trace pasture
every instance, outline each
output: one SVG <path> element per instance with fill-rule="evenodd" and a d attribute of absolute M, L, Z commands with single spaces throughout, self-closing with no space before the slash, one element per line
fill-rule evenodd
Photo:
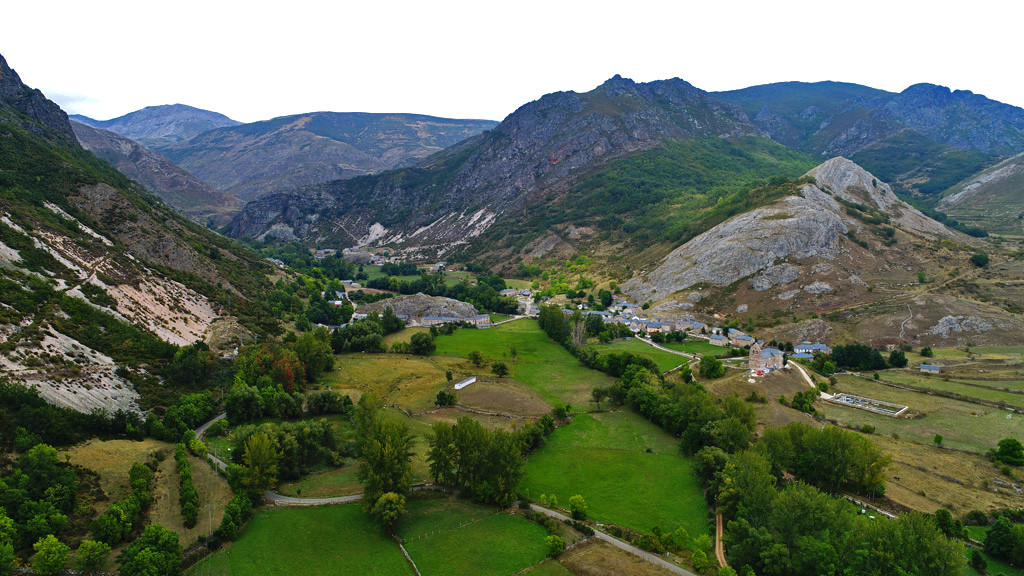
<path fill-rule="evenodd" d="M 936 433 L 942 435 L 944 446 L 982 454 L 993 447 L 1001 437 L 1024 437 L 1024 416 L 1009 411 L 909 390 L 894 388 L 883 383 L 852 376 L 840 375 L 834 391 L 844 392 L 909 406 L 910 417 L 893 418 L 821 401 L 815 402 L 815 407 L 828 419 L 849 427 L 860 427 L 863 423 L 875 426 L 876 434 L 890 436 L 895 434 L 902 439 L 930 446 Z"/>
<path fill-rule="evenodd" d="M 707 509 L 702 492 L 689 460 L 679 455 L 677 439 L 633 413 L 624 411 L 575 416 L 571 424 L 557 430 L 543 447 L 529 457 L 522 486 L 535 501 L 543 494 L 556 496 L 561 506 L 567 506 L 570 496 L 581 494 L 588 504 L 591 517 L 598 522 L 615 523 L 638 531 L 649 531 L 654 525 L 670 531 L 682 525 L 692 536 L 708 532 Z"/>
<path fill-rule="evenodd" d="M 588 347 L 601 354 L 628 352 L 653 360 L 663 373 L 690 361 L 689 358 L 660 350 L 649 345 L 636 338 L 627 339 L 617 340 L 604 344 L 596 344 Z"/>
<path fill-rule="evenodd" d="M 474 350 L 483 353 L 486 363 L 482 371 L 488 371 L 491 363 L 497 361 L 505 362 L 511 370 L 510 378 L 522 383 L 537 391 L 548 404 L 569 403 L 580 408 L 591 405 L 590 395 L 593 388 L 608 386 L 614 381 L 611 377 L 584 367 L 568 351 L 549 339 L 534 319 L 523 319 L 485 330 L 461 329 L 450 335 L 439 336 L 435 341 L 437 346 L 436 355 L 464 359 Z M 473 365 L 466 362 L 459 365 L 467 369 Z M 515 348 L 515 362 L 511 356 Z"/>
<path fill-rule="evenodd" d="M 726 347 L 713 345 L 704 340 L 692 340 L 694 341 L 675 342 L 663 344 L 663 346 L 670 349 L 697 355 L 712 355 L 722 357 L 729 355 L 730 349 Z"/>

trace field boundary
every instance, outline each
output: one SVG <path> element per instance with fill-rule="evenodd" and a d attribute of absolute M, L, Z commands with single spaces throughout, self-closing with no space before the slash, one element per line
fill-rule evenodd
<path fill-rule="evenodd" d="M 1024 414 L 1024 409 L 1012 406 L 1002 402 L 995 402 L 967 396 L 952 392 L 921 387 L 903 383 L 899 383 L 884 379 L 874 380 L 858 374 L 857 377 L 870 382 L 880 383 L 887 386 L 908 391 L 942 397 L 963 402 L 976 404 L 987 407 L 1010 411 L 1019 414 Z"/>
<path fill-rule="evenodd" d="M 481 522 L 499 514 L 505 513 L 504 511 L 500 510 L 484 516 L 443 530 L 437 530 L 424 535 L 418 536 L 414 538 L 400 538 L 402 543 L 414 542 L 430 538 L 440 534 L 450 532 L 456 530 Z"/>

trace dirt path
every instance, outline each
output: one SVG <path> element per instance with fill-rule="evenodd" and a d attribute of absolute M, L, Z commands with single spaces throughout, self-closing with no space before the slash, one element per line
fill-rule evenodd
<path fill-rule="evenodd" d="M 804 369 L 797 363 L 793 361 L 789 361 L 787 365 L 794 367 L 799 371 L 809 386 L 813 388 L 817 388 L 813 381 Z M 825 392 L 820 392 L 821 397 L 827 400 L 833 398 L 833 395 Z"/>
<path fill-rule="evenodd" d="M 697 358 L 697 356 L 692 354 L 682 352 L 670 349 L 662 346 L 649 340 L 642 338 L 636 338 L 636 339 L 649 345 L 659 350 L 676 355 L 681 356 L 688 358 L 692 360 Z"/>
<path fill-rule="evenodd" d="M 715 550 L 715 554 L 720 566 L 724 567 L 728 566 L 725 558 L 723 541 L 724 531 L 722 515 L 720 513 L 716 515 L 716 527 Z"/>

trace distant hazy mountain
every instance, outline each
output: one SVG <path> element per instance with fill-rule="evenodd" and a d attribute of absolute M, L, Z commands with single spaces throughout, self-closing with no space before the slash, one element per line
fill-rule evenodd
<path fill-rule="evenodd" d="M 252 199 L 268 192 L 374 173 L 411 164 L 433 153 L 494 127 L 495 121 L 447 119 L 420 115 L 316 112 L 212 130 L 161 151 L 173 161 L 197 177 L 225 192 L 244 199 Z"/>
<path fill-rule="evenodd" d="M 109 131 L 94 128 L 78 122 L 72 122 L 72 128 L 83 147 L 112 164 L 116 169 L 129 178 L 136 181 L 178 211 L 203 224 L 212 218 L 217 225 L 222 225 L 244 205 L 241 200 L 217 190 L 188 173 L 160 154 L 141 145 L 134 141 Z"/>
<path fill-rule="evenodd" d="M 740 105 L 757 125 L 779 142 L 822 157 L 841 155 L 849 157 L 882 178 L 903 187 L 927 194 L 939 192 L 1001 158 L 1024 151 L 1024 110 L 969 92 L 928 84 L 916 84 L 897 94 L 856 85 L 832 82 L 810 83 L 788 82 L 717 93 L 715 97 Z"/>
<path fill-rule="evenodd" d="M 218 113 L 180 104 L 147 107 L 110 120 L 101 121 L 78 115 L 72 115 L 72 119 L 92 127 L 110 131 L 140 143 L 149 148 L 158 150 L 193 137 L 204 132 L 221 127 L 238 125 L 238 122 Z"/>
<path fill-rule="evenodd" d="M 250 203 L 232 223 L 233 236 L 261 236 L 271 229 L 284 235 L 314 236 L 352 243 L 364 237 L 447 251 L 486 231 L 494 222 L 533 217 L 533 210 L 556 217 L 574 209 L 609 208 L 599 216 L 617 217 L 611 205 L 625 198 L 628 211 L 644 207 L 643 188 L 625 190 L 614 198 L 596 198 L 555 209 L 551 203 L 575 181 L 612 161 L 642 151 L 659 149 L 667 142 L 709 138 L 728 148 L 725 138 L 759 138 L 772 149 L 761 156 L 771 158 L 773 153 L 791 154 L 784 147 L 769 142 L 738 106 L 720 102 L 680 79 L 639 84 L 616 76 L 589 93 L 558 92 L 522 106 L 494 129 L 430 157 L 415 167 L 371 176 L 307 187 L 297 191 L 273 194 Z M 547 234 L 550 222 L 539 222 L 532 234 Z M 701 150 L 717 163 L 727 152 Z M 715 174 L 708 169 L 704 180 L 715 180 Z M 651 173 L 660 182 L 667 179 Z"/>

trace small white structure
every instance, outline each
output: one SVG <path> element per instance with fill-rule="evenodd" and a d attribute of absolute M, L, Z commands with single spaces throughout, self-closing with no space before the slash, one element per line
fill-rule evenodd
<path fill-rule="evenodd" d="M 455 390 L 460 390 L 477 381 L 477 377 L 473 376 L 465 379 L 455 384 Z"/>
<path fill-rule="evenodd" d="M 941 367 L 937 365 L 921 364 L 920 367 L 920 371 L 924 373 L 934 373 L 936 374 L 941 372 Z"/>

